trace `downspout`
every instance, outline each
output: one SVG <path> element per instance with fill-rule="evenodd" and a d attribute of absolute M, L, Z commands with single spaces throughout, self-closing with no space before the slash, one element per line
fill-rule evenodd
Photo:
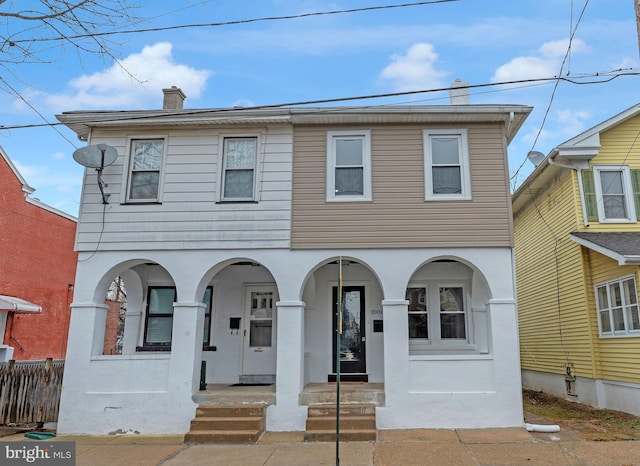
<path fill-rule="evenodd" d="M 512 126 L 514 119 L 515 115 L 513 111 L 509 113 L 509 120 L 507 126 L 507 140 L 509 140 L 509 137 Z"/>
<path fill-rule="evenodd" d="M 20 343 L 13 335 L 14 318 L 15 312 L 11 312 L 9 316 L 10 317 L 9 338 L 14 343 L 24 354 L 25 350 L 24 348 Z"/>
<path fill-rule="evenodd" d="M 561 431 L 559 425 L 549 425 L 533 424 L 525 423 L 525 427 L 528 432 L 534 432 L 553 433 Z"/>
<path fill-rule="evenodd" d="M 590 226 L 589 225 L 585 202 L 584 199 L 584 195 L 582 179 L 582 174 L 581 176 L 582 169 L 569 165 L 562 164 L 555 161 L 554 158 L 558 153 L 557 148 L 552 151 L 549 157 L 549 163 L 560 167 L 569 169 L 576 170 L 578 179 L 579 191 L 581 206 L 582 213 L 583 217 L 583 222 L 586 227 Z"/>

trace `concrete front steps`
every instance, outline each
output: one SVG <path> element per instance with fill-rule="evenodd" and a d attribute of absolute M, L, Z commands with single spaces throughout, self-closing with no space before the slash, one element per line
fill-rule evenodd
<path fill-rule="evenodd" d="M 218 406 L 199 406 L 196 411 L 196 416 L 191 422 L 190 431 L 185 434 L 185 443 L 255 443 L 263 434 L 265 430 L 265 419 L 266 405 L 220 405 Z"/>
<path fill-rule="evenodd" d="M 372 404 L 340 404 L 340 441 L 371 441 L 376 440 L 377 436 L 375 410 L 376 406 Z M 329 442 L 336 440 L 336 420 L 337 406 L 328 404 L 309 405 L 304 440 L 308 442 L 314 441 Z"/>

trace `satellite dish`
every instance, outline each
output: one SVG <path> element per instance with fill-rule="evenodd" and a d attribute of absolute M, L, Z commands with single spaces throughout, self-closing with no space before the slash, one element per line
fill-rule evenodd
<path fill-rule="evenodd" d="M 113 164 L 118 156 L 117 151 L 114 147 L 101 143 L 102 144 L 92 145 L 77 149 L 73 154 L 74 160 L 84 167 L 91 168 L 96 168 L 98 185 L 102 196 L 103 204 L 108 204 L 108 200 L 109 194 L 104 193 L 104 189 L 107 185 L 102 179 L 101 174 L 104 167 Z"/>
<path fill-rule="evenodd" d="M 530 151 L 527 156 L 529 160 L 530 161 L 537 167 L 545 158 L 544 154 L 538 151 Z"/>
<path fill-rule="evenodd" d="M 90 168 L 101 169 L 112 164 L 116 161 L 118 154 L 115 148 L 106 144 L 100 144 L 96 145 L 92 145 L 80 148 L 73 152 L 73 159 L 82 166 Z"/>

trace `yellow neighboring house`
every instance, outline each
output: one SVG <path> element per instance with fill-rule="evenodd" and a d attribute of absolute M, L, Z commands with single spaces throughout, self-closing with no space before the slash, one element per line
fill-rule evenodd
<path fill-rule="evenodd" d="M 614 409 L 640 415 L 640 319 L 638 302 L 640 247 L 640 103 L 557 146 L 547 155 L 531 153 L 530 159 L 538 166 L 513 195 L 518 311 L 523 387 L 543 391 L 598 407 Z"/>

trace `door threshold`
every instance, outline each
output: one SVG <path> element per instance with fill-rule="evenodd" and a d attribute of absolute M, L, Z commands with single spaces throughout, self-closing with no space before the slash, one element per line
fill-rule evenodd
<path fill-rule="evenodd" d="M 340 382 L 357 382 L 364 383 L 368 382 L 368 374 L 358 373 L 340 373 Z M 337 374 L 328 374 L 328 382 L 337 382 Z"/>

